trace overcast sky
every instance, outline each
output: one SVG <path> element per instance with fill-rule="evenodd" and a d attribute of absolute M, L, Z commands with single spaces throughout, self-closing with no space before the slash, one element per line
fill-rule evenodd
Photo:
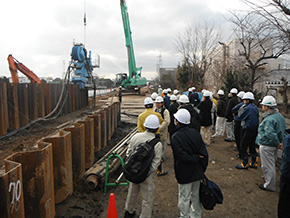
<path fill-rule="evenodd" d="M 85 10 L 87 19 L 86 34 L 86 48 L 94 54 L 100 54 L 100 68 L 94 69 L 94 74 L 103 77 L 113 78 L 117 72 L 128 72 L 126 47 L 119 0 L 52 0 L 48 1 L 38 0 L 13 0 L 2 2 L 0 11 L 1 27 L 0 40 L 1 44 L 0 55 L 0 76 L 10 77 L 7 58 L 10 53 L 40 77 L 61 77 L 69 64 L 71 49 L 74 41 L 84 43 L 84 28 L 83 19 Z M 162 67 L 176 67 L 181 58 L 176 54 L 172 45 L 177 34 L 183 31 L 193 22 L 213 21 L 218 29 L 223 29 L 223 34 L 230 33 L 226 29 L 228 25 L 224 17 L 230 14 L 226 11 L 230 8 L 239 9 L 242 4 L 237 0 L 130 0 L 126 0 L 129 13 L 137 67 L 143 66 L 142 75 L 150 79 L 156 76 L 156 67 L 159 55 L 162 55 Z M 228 35 L 222 35 L 226 39 Z M 20 72 L 18 76 L 24 76 Z"/>

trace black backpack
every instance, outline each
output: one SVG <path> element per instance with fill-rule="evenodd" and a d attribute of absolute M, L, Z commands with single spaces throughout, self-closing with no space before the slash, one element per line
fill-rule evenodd
<path fill-rule="evenodd" d="M 158 138 L 153 138 L 152 140 L 141 143 L 136 146 L 125 160 L 125 161 L 123 169 L 124 175 L 127 180 L 136 184 L 142 183 L 147 177 L 150 169 L 152 160 L 155 156 L 154 146 L 160 141 Z"/>

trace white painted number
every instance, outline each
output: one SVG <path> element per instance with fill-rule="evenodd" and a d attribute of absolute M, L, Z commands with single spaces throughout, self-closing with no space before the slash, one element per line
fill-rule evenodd
<path fill-rule="evenodd" d="M 9 190 L 7 191 L 12 192 L 12 199 L 10 205 L 11 211 L 11 215 L 15 209 L 15 212 L 17 212 L 20 206 L 21 189 L 21 184 L 19 179 L 15 184 L 15 182 L 11 182 L 9 185 Z"/>

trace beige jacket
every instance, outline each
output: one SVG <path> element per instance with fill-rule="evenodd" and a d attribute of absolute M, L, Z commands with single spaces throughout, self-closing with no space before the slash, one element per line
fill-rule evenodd
<path fill-rule="evenodd" d="M 163 115 L 164 115 L 163 122 L 161 123 L 159 128 L 160 132 L 160 139 L 163 140 L 167 140 L 168 134 L 168 127 L 170 123 L 170 112 L 166 109 L 165 108 Z M 154 110 L 156 113 L 157 108 L 155 106 Z"/>
<path fill-rule="evenodd" d="M 131 153 L 134 148 L 134 147 L 143 142 L 145 142 L 154 138 L 156 134 L 149 132 L 146 131 L 141 133 L 136 133 L 131 139 L 126 154 L 127 156 Z M 155 146 L 154 148 L 155 152 L 155 156 L 152 161 L 151 166 L 151 168 L 149 174 L 153 172 L 155 173 L 157 169 L 158 166 L 160 165 L 162 153 L 162 146 L 161 142 L 158 142 Z"/>

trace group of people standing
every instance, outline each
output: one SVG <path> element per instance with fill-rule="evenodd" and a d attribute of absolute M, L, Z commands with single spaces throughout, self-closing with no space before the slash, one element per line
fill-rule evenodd
<path fill-rule="evenodd" d="M 160 138 L 160 143 L 154 146 L 155 154 L 148 177 L 144 182 L 137 184 L 130 183 L 125 208 L 125 218 L 135 217 L 136 213 L 134 209 L 139 191 L 142 196 L 142 208 L 140 217 L 151 217 L 152 213 L 154 192 L 155 186 L 154 181 L 155 175 L 163 176 L 169 173 L 162 168 L 162 163 L 165 159 L 165 152 L 167 145 L 171 146 L 174 159 L 174 170 L 178 185 L 179 194 L 178 199 L 178 207 L 180 211 L 180 217 L 201 217 L 201 208 L 199 200 L 199 191 L 200 181 L 204 176 L 208 163 L 208 154 L 206 146 L 210 145 L 213 137 L 223 136 L 226 131 L 226 141 L 231 142 L 235 141 L 237 145 L 238 157 L 242 159 L 242 163 L 236 166 L 237 169 L 247 169 L 251 167 L 257 169 L 259 157 L 256 151 L 256 145 L 260 146 L 260 154 L 265 183 L 258 186 L 263 190 L 275 191 L 276 172 L 275 164 L 278 146 L 281 146 L 286 134 L 285 120 L 276 107 L 276 100 L 271 96 L 265 96 L 261 104 L 264 111 L 262 121 L 259 126 L 259 111 L 254 102 L 254 94 L 250 92 L 240 92 L 235 88 L 230 90 L 228 102 L 222 89 L 218 91 L 218 102 L 213 97 L 213 93 L 207 90 L 197 93 L 194 87 L 188 89 L 188 95 L 181 94 L 176 90 L 166 89 L 162 90 L 159 86 L 158 92 L 144 99 L 145 111 L 139 115 L 137 127 L 139 133 L 132 137 L 127 153 L 141 141 L 145 142 L 155 137 Z M 285 185 L 290 179 L 290 163 L 285 164 L 284 177 Z M 289 199 L 289 193 L 281 197 Z M 290 154 L 286 154 L 289 162 Z M 212 135 L 215 126 L 215 134 Z M 248 160 L 251 155 L 251 161 Z"/>
<path fill-rule="evenodd" d="M 213 137 L 224 136 L 224 129 L 226 129 L 227 134 L 225 141 L 231 142 L 236 141 L 236 146 L 235 150 L 238 151 L 237 157 L 242 159 L 242 163 L 235 167 L 240 170 L 251 168 L 257 169 L 259 157 L 261 161 L 261 167 L 264 177 L 264 183 L 258 185 L 259 189 L 267 191 L 274 192 L 276 191 L 276 169 L 277 151 L 279 149 L 283 149 L 279 197 L 278 210 L 278 217 L 289 217 L 290 212 L 289 203 L 286 207 L 285 201 L 290 202 L 290 165 L 289 140 L 290 136 L 287 136 L 285 119 L 278 109 L 276 99 L 272 96 L 265 96 L 260 104 L 262 108 L 262 116 L 259 120 L 259 111 L 254 102 L 255 98 L 253 92 L 243 92 L 233 88 L 230 92 L 230 99 L 226 105 L 223 89 L 218 91 L 219 101 L 218 99 L 217 113 L 216 132 Z M 257 148 L 259 149 L 260 157 L 257 152 Z M 224 128 L 225 126 L 224 122 L 226 122 L 226 128 Z M 249 161 L 249 156 L 251 157 L 251 161 Z"/>

